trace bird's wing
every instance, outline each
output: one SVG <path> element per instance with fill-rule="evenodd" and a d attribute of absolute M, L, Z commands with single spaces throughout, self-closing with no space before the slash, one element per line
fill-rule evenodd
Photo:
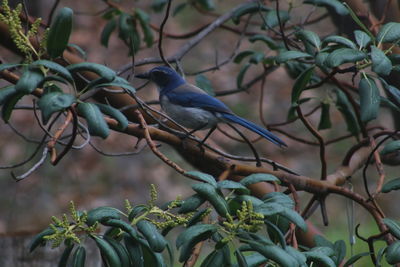
<path fill-rule="evenodd" d="M 199 88 L 193 85 L 188 84 L 184 84 L 164 94 L 168 97 L 168 98 L 171 103 L 179 105 L 186 107 L 195 107 L 204 109 L 212 112 L 216 112 L 227 113 L 232 114 L 232 112 L 224 103 L 217 99 L 209 95 Z"/>

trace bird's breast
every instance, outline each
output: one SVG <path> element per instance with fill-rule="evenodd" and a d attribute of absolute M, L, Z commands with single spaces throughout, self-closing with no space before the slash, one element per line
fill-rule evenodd
<path fill-rule="evenodd" d="M 213 113 L 203 109 L 194 107 L 186 107 L 176 104 L 170 102 L 166 95 L 160 97 L 161 106 L 164 112 L 175 121 L 183 126 L 187 128 L 194 129 L 202 128 L 205 129 L 210 128 L 216 125 L 219 120 Z"/>

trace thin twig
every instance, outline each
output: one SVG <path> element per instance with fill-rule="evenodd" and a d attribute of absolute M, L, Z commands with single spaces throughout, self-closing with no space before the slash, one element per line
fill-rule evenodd
<path fill-rule="evenodd" d="M 56 9 L 60 1 L 61 0 L 56 0 L 53 5 L 49 14 L 48 21 L 47 23 L 49 27 L 50 24 L 51 26 L 52 19 L 54 15 Z"/>
<path fill-rule="evenodd" d="M 158 47 L 159 53 L 161 58 L 165 65 L 166 65 L 172 68 L 172 67 L 166 58 L 165 58 L 162 47 L 163 35 L 163 31 L 167 21 L 168 20 L 171 6 L 172 0 L 168 0 L 166 11 L 164 18 L 160 26 L 159 36 Z"/>
<path fill-rule="evenodd" d="M 48 148 L 46 147 L 44 147 L 41 159 L 30 169 L 28 171 L 21 175 L 17 176 L 12 172 L 11 173 L 12 177 L 17 181 L 20 181 L 24 179 L 34 172 L 36 170 L 43 164 L 47 156 L 48 152 Z"/>

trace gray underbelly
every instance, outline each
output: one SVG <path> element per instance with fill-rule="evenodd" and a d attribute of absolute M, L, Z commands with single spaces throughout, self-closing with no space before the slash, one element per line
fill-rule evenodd
<path fill-rule="evenodd" d="M 210 128 L 214 126 L 218 123 L 219 119 L 211 112 L 204 110 L 198 108 L 184 107 L 170 103 L 166 97 L 161 99 L 161 106 L 165 113 L 175 121 L 183 126 L 187 128 L 194 129 L 203 128 L 201 129 L 206 129 Z"/>

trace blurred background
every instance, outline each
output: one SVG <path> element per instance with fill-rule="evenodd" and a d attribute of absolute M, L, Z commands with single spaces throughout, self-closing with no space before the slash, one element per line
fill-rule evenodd
<path fill-rule="evenodd" d="M 125 198 L 136 204 L 149 200 L 149 184 L 155 184 L 159 192 L 159 203 L 174 199 L 178 195 L 185 197 L 191 194 L 190 181 L 177 173 L 162 162 L 146 147 L 137 155 L 118 157 L 103 156 L 88 145 L 81 150 L 70 151 L 56 167 L 47 162 L 23 181 L 15 182 L 8 169 L 0 169 L 0 233 L 9 234 L 24 232 L 35 233 L 49 225 L 51 215 L 59 216 L 68 211 L 68 204 L 71 199 L 80 210 L 103 206 L 112 206 L 123 209 Z M 118 38 L 116 33 L 112 34 L 107 48 L 100 45 L 100 36 L 106 21 L 95 14 L 107 7 L 101 0 L 71 1 L 61 1 L 59 7 L 68 6 L 75 11 L 73 32 L 70 41 L 86 51 L 89 62 L 104 64 L 115 70 L 132 61 L 126 47 Z M 19 110 L 12 114 L 10 125 L 0 122 L 0 166 L 6 166 L 20 162 L 31 155 L 37 145 L 27 142 L 24 138 L 39 140 L 42 132 L 31 113 Z M 286 166 L 306 176 L 318 178 L 320 174 L 319 147 L 300 143 L 277 133 L 290 147 L 286 149 L 280 149 L 262 139 L 255 145 L 261 155 Z M 218 28 L 183 58 L 182 66 L 186 73 L 196 72 L 213 66 L 218 62 L 230 57 L 241 35 Z M 294 81 L 288 76 L 284 68 L 279 68 L 267 77 L 264 93 L 262 113 L 267 123 L 285 122 L 290 104 L 291 89 Z M 325 229 L 318 211 L 310 218 L 331 240 L 348 239 L 346 210 L 349 206 L 343 198 L 331 195 L 326 202 L 331 226 Z M 220 98 L 237 114 L 258 123 L 261 84 L 257 83 L 247 91 Z M 175 16 L 171 16 L 166 24 L 165 33 L 180 35 L 190 32 L 214 20 L 215 16 L 188 9 Z M 211 82 L 216 92 L 236 88 L 236 78 L 241 66 L 230 62 L 218 70 L 204 74 Z M 97 147 L 107 154 L 134 151 L 137 139 L 113 132 L 106 140 L 92 138 Z M 209 143 L 233 155 L 252 156 L 248 146 L 228 138 L 220 132 L 215 132 Z M 327 147 L 328 173 L 333 172 L 340 164 L 345 154 L 354 141 L 350 138 Z M 331 110 L 332 129 L 321 132 L 324 138 L 328 140 L 346 133 L 346 126 L 338 110 Z M 29 15 L 46 19 L 53 0 L 29 0 Z M 374 233 L 374 222 L 363 210 L 356 209 L 356 223 L 362 223 L 360 230 L 367 236 Z M 337 32 L 331 20 L 326 18 L 308 27 L 322 37 Z M 299 121 L 280 128 L 292 135 L 314 141 L 312 137 Z M 290 1 L 294 7 L 291 13 L 291 23 L 296 23 L 309 14 L 310 6 L 301 5 L 302 1 Z M 168 56 L 175 54 L 187 40 L 166 38 L 163 45 L 164 53 Z M 163 144 L 159 149 L 179 165 L 188 170 L 193 170 L 170 146 Z M 387 202 L 390 206 L 387 210 L 387 216 L 398 217 L 399 207 L 389 204 L 399 200 L 394 194 L 380 197 L 383 206 Z M 320 90 L 306 91 L 306 95 L 329 101 L 333 96 L 332 87 L 326 86 Z M 150 84 L 138 92 L 138 96 L 145 100 L 157 100 L 158 96 L 154 85 Z M 127 11 L 136 6 L 150 12 L 151 1 L 120 1 Z M 135 55 L 136 60 L 158 56 L 157 44 L 150 48 L 144 48 Z M 221 14 L 242 1 L 217 1 L 217 11 Z M 5 62 L 17 62 L 21 59 L 0 46 L 0 55 Z M 240 45 L 240 51 L 252 46 L 264 51 L 266 46 L 250 43 L 245 38 Z M 159 26 L 164 14 L 151 12 L 151 24 Z M 379 123 L 391 128 L 393 122 L 388 114 L 382 114 Z M 33 166 L 31 162 L 12 171 L 17 175 L 23 173 Z M 352 180 L 355 189 L 362 191 L 361 177 L 357 175 Z M 396 178 L 396 168 L 386 168 L 388 178 Z M 302 208 L 311 196 L 300 191 Z M 320 120 L 318 111 L 309 118 L 316 126 Z M 327 11 L 317 7 L 311 16 L 317 17 Z M 146 65 L 134 70 L 138 73 L 149 69 L 155 65 Z M 30 105 L 32 100 L 24 98 L 20 105 Z M 245 80 L 249 82 L 256 73 L 247 73 Z M 130 79 L 134 86 L 142 85 L 141 81 Z M 375 168 L 371 168 L 370 177 L 376 177 Z M 281 1 L 281 8 L 286 7 L 289 1 Z M 247 136 L 253 139 L 255 135 L 246 131 Z M 194 83 L 194 77 L 187 75 L 187 79 Z M 229 128 L 222 126 L 223 130 L 233 134 Z M 260 27 L 250 25 L 248 30 L 256 29 Z M 185 1 L 173 1 L 175 5 Z M 6 85 L 5 81 L 0 81 L 1 86 Z M 17 137 L 15 130 L 23 136 Z M 198 136 L 205 136 L 203 131 Z M 155 32 L 156 41 L 159 35 Z"/>

